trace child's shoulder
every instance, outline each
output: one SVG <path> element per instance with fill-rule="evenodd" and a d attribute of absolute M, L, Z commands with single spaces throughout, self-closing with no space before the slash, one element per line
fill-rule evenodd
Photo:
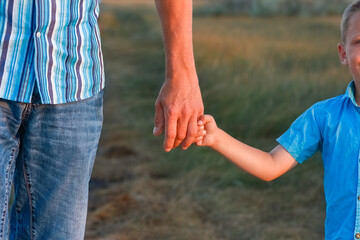
<path fill-rule="evenodd" d="M 349 99 L 344 95 L 341 95 L 334 97 L 324 100 L 318 102 L 311 106 L 307 111 L 310 111 L 314 118 L 321 122 L 326 122 L 330 120 L 333 121 L 337 121 L 345 108 L 344 107 L 348 102 Z"/>
<path fill-rule="evenodd" d="M 334 97 L 324 100 L 318 102 L 314 104 L 311 108 L 313 108 L 320 111 L 322 110 L 326 111 L 330 111 L 338 109 L 342 108 L 340 107 L 347 101 L 345 101 L 346 99 L 344 95 L 341 95 Z"/>

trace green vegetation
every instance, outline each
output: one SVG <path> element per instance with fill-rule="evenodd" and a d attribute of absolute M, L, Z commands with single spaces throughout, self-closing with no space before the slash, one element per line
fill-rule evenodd
<path fill-rule="evenodd" d="M 112 239 L 203 239 L 254 240 L 305 239 L 323 239 L 323 229 L 325 210 L 322 186 L 322 164 L 319 154 L 275 181 L 268 183 L 260 181 L 238 169 L 210 149 L 194 147 L 185 152 L 177 149 L 169 153 L 162 152 L 162 138 L 152 137 L 154 103 L 164 77 L 164 56 L 159 25 L 154 10 L 145 8 L 129 9 L 102 5 L 101 24 L 107 83 L 105 95 L 105 124 L 98 158 L 94 169 L 92 199 L 90 208 L 87 239 L 102 239 L 106 236 Z M 267 19 L 262 18 L 197 16 L 194 20 L 194 46 L 197 66 L 206 112 L 215 116 L 219 126 L 246 143 L 270 151 L 276 144 L 276 140 L 304 110 L 316 102 L 343 93 L 351 77 L 346 68 L 341 66 L 337 58 L 336 45 L 339 39 L 339 17 L 309 18 L 290 18 L 282 17 Z"/>
<path fill-rule="evenodd" d="M 216 0 L 206 0 L 207 4 L 203 7 L 197 9 L 196 14 L 203 15 L 213 15 L 217 16 L 222 15 L 236 15 L 261 16 L 277 16 L 281 15 L 292 16 L 315 16 L 334 15 L 341 14 L 345 8 L 352 0 L 318 0 L 314 1 L 310 0 L 224 0 L 220 1 Z"/>

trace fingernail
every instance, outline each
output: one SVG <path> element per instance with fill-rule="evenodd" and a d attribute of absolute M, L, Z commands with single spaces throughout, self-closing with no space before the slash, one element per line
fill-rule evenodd
<path fill-rule="evenodd" d="M 203 121 L 198 121 L 198 125 L 202 125 L 203 123 Z"/>
<path fill-rule="evenodd" d="M 153 130 L 153 134 L 155 134 L 157 132 L 158 128 L 155 126 Z"/>
<path fill-rule="evenodd" d="M 171 150 L 171 148 L 166 148 L 165 150 L 166 152 L 170 152 Z"/>
<path fill-rule="evenodd" d="M 206 130 L 203 130 L 202 133 L 205 134 L 206 134 Z"/>

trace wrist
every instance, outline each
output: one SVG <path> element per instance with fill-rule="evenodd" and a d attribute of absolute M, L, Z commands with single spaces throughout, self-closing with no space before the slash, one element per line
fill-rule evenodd
<path fill-rule="evenodd" d="M 178 84 L 182 86 L 188 85 L 186 86 L 197 86 L 200 84 L 199 83 L 195 67 L 179 67 L 176 69 L 167 69 L 166 71 L 165 82 L 169 84 L 176 85 Z"/>
<path fill-rule="evenodd" d="M 213 135 L 213 139 L 214 139 L 212 144 L 209 146 L 215 150 L 218 148 L 221 143 L 221 136 L 223 132 L 220 128 L 216 127 L 216 128 L 213 134 L 211 135 Z"/>
<path fill-rule="evenodd" d="M 195 64 L 193 60 L 185 61 L 187 60 L 181 60 L 177 61 L 168 62 L 168 60 L 166 64 L 166 73 L 165 77 L 166 81 L 171 81 L 182 80 L 180 81 L 186 80 L 197 83 L 198 81 Z"/>

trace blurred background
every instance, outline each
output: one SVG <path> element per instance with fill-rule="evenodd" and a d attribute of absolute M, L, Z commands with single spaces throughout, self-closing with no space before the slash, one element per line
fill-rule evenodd
<path fill-rule="evenodd" d="M 104 103 L 105 123 L 91 182 L 86 239 L 94 240 L 282 240 L 324 239 L 325 206 L 322 181 L 323 175 L 321 156 L 317 154 L 304 163 L 273 182 L 262 182 L 240 170 L 209 148 L 191 147 L 188 151 L 176 150 L 166 153 L 162 151 L 163 137 L 152 137 L 155 98 L 164 80 L 164 54 L 159 20 L 152 0 L 103 0 L 101 4 L 100 21 L 106 76 L 106 87 Z M 303 111 L 318 101 L 344 93 L 351 77 L 347 69 L 339 63 L 336 46 L 340 38 L 340 15 L 350 0 L 194 0 L 194 47 L 197 69 L 206 112 L 214 116 L 219 126 L 238 139 L 258 148 L 268 151 L 277 145 L 276 140 Z"/>

